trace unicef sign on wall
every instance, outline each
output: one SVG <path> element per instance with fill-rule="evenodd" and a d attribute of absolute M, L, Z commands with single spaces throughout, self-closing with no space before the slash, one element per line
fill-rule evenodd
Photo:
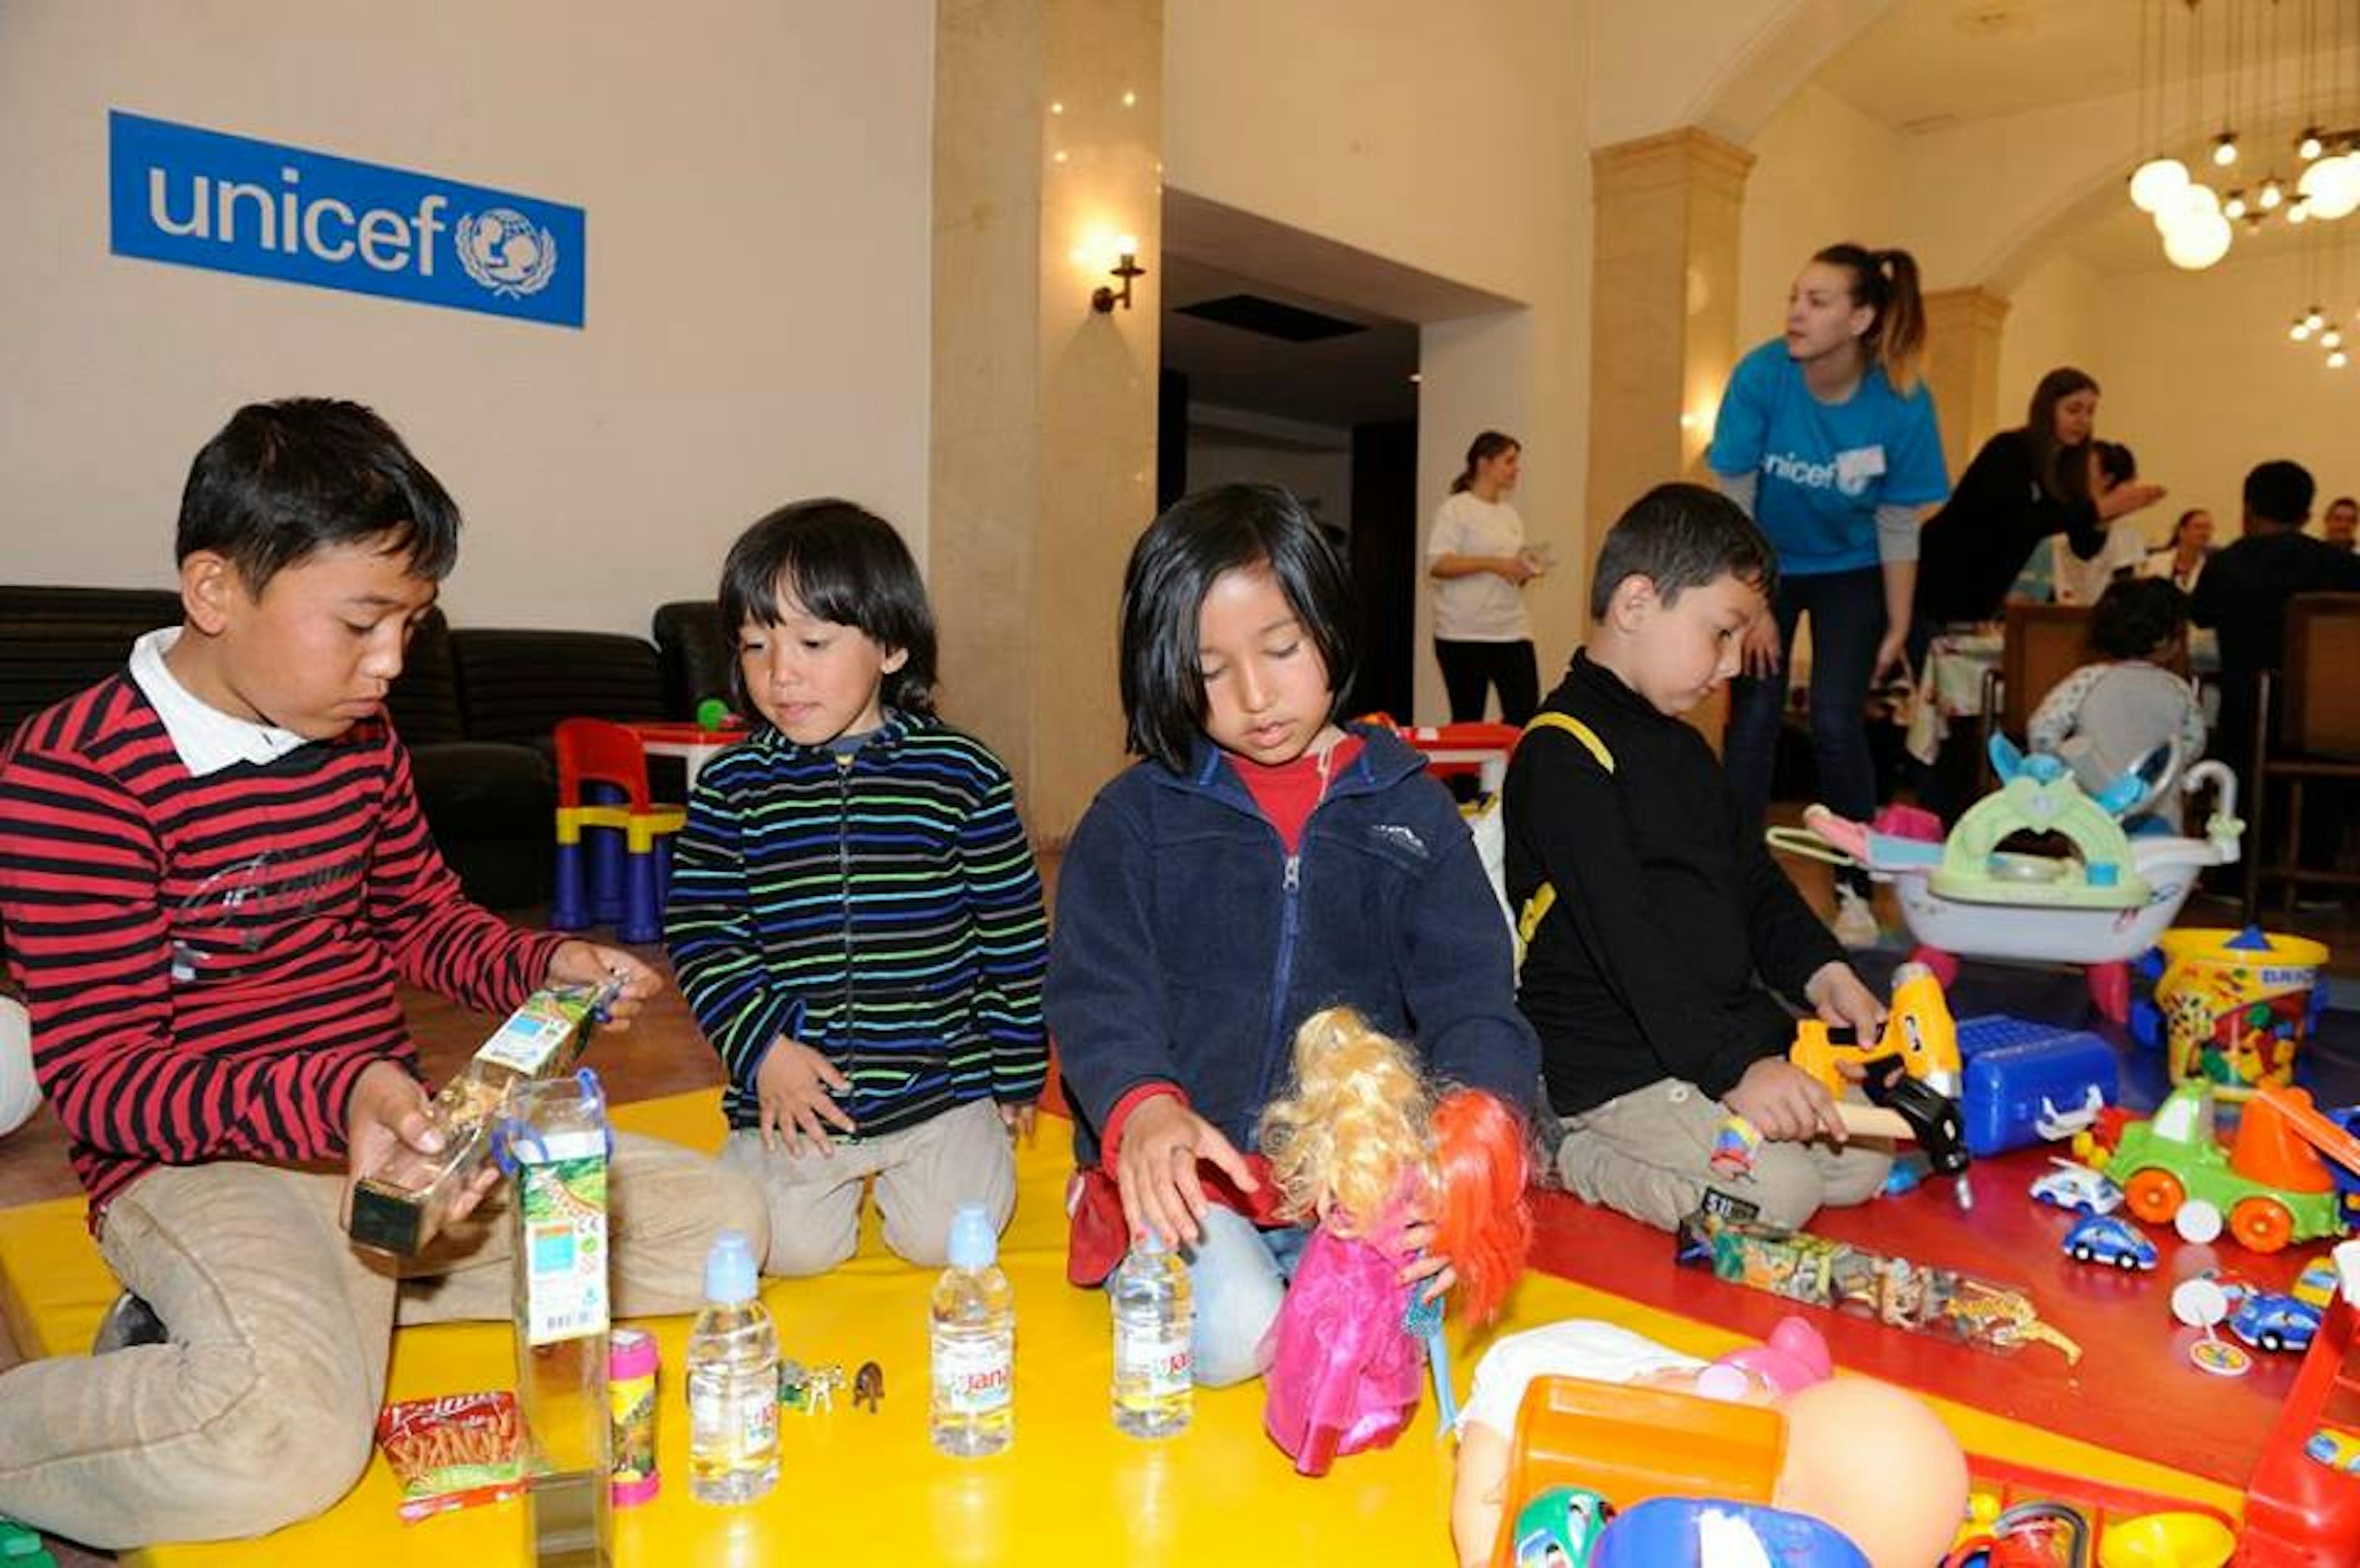
<path fill-rule="evenodd" d="M 578 207 L 116 111 L 110 113 L 111 249 L 115 254 L 579 328 L 584 322 L 585 215 Z"/>

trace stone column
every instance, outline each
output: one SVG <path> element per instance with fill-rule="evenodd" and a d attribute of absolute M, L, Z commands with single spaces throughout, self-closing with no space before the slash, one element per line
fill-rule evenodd
<path fill-rule="evenodd" d="M 1928 327 L 1925 375 L 1936 404 L 1945 457 L 1953 484 L 1979 448 L 2000 426 L 1998 386 L 2002 325 L 2009 301 L 1978 286 L 1927 293 L 1924 299 Z"/>
<path fill-rule="evenodd" d="M 1754 159 L 1752 154 L 1703 130 L 1689 127 L 1593 150 L 1594 253 L 1591 331 L 1591 403 L 1587 506 L 1590 557 L 1620 512 L 1654 485 L 1686 475 L 1699 477 L 1720 396 L 1734 365 L 1740 218 L 1744 180 Z M 1717 700 L 1690 716 L 1701 732 L 1718 740 L 1724 706 Z"/>
<path fill-rule="evenodd" d="M 1123 762 L 1115 661 L 1121 571 L 1132 541 L 1153 514 L 1158 331 L 1163 16 L 1160 0 L 940 0 L 936 10 L 929 585 L 942 629 L 943 710 L 1008 761 L 1035 843 L 1060 845 L 1097 789 Z M 1131 236 L 1147 275 L 1132 282 L 1131 308 L 1095 312 L 1089 298 L 1115 262 L 1117 236 Z"/>

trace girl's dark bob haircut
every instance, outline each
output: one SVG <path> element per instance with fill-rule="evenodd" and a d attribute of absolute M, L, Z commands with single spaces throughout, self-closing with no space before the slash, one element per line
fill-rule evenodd
<path fill-rule="evenodd" d="M 908 656 L 901 668 L 883 676 L 880 696 L 884 705 L 923 716 L 933 714 L 938 640 L 934 617 L 916 563 L 897 531 L 883 519 L 847 500 L 818 497 L 784 506 L 752 524 L 734 544 L 723 566 L 718 598 L 724 635 L 735 641 L 746 626 L 777 626 L 785 615 L 788 598 L 815 619 L 858 628 L 888 650 L 899 649 Z M 750 706 L 741 659 L 731 659 L 732 695 L 742 711 Z"/>
<path fill-rule="evenodd" d="M 1329 719 L 1341 711 L 1357 669 L 1358 632 L 1349 572 L 1310 513 L 1287 490 L 1265 484 L 1232 484 L 1206 488 L 1179 500 L 1155 518 L 1134 547 L 1126 572 L 1121 611 L 1120 681 L 1129 750 L 1185 775 L 1203 727 L 1207 706 L 1200 652 L 1200 610 L 1209 590 L 1223 572 L 1267 568 L 1321 658 L 1331 695 Z"/>

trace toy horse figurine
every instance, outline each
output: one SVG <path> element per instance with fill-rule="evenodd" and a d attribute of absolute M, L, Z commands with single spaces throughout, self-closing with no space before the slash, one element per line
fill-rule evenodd
<path fill-rule="evenodd" d="M 1391 1443 L 1406 1424 L 1418 1399 L 1424 1356 L 1412 1298 L 1417 1290 L 1398 1278 L 1413 1257 L 1404 1235 L 1421 1219 L 1436 1225 L 1435 1250 L 1450 1259 L 1462 1282 L 1461 1311 L 1478 1322 L 1496 1312 L 1530 1246 L 1524 1127 L 1491 1095 L 1460 1089 L 1434 1101 L 1405 1048 L 1373 1030 L 1349 1008 L 1331 1008 L 1307 1018 L 1295 1038 L 1295 1092 L 1266 1107 L 1260 1130 L 1284 1218 L 1318 1221 L 1263 1347 L 1268 1366 L 1264 1428 L 1304 1475 L 1324 1475 L 1337 1456 Z"/>

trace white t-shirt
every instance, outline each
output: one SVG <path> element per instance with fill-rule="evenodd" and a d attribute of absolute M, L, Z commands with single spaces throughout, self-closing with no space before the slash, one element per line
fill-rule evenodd
<path fill-rule="evenodd" d="M 1519 587 L 1493 572 L 1483 572 L 1432 582 L 1435 593 L 1434 637 L 1447 641 L 1510 642 L 1530 638 L 1531 632 Z M 1525 546 L 1524 528 L 1517 513 L 1504 502 L 1486 502 L 1469 491 L 1451 495 L 1437 512 L 1426 551 L 1428 564 L 1447 555 L 1503 557 L 1514 555 Z"/>
<path fill-rule="evenodd" d="M 1460 1412 L 1460 1422 L 1482 1425 L 1508 1437 L 1513 1434 L 1517 1413 L 1530 1383 L 1543 1376 L 1574 1377 L 1622 1385 L 1665 1371 L 1695 1372 L 1706 1365 L 1612 1323 L 1571 1318 L 1498 1339 L 1477 1365 L 1470 1395 Z"/>
<path fill-rule="evenodd" d="M 2060 534 L 2054 545 L 2054 592 L 2058 604 L 2093 605 L 2118 572 L 2127 570 L 2136 575 L 2147 560 L 2147 541 L 2142 526 L 2128 517 L 2115 518 L 2110 525 L 2098 555 L 2087 561 L 2079 558 Z"/>

